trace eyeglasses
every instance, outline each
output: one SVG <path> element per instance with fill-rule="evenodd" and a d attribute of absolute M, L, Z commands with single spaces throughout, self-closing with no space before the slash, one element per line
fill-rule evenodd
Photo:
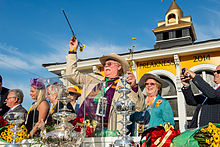
<path fill-rule="evenodd" d="M 146 86 L 150 85 L 151 86 L 155 86 L 157 84 L 155 83 L 145 83 Z"/>
<path fill-rule="evenodd" d="M 8 100 L 12 98 L 17 98 L 15 97 L 7 97 L 7 101 Z"/>
<path fill-rule="evenodd" d="M 213 71 L 214 75 L 215 73 L 220 74 L 220 70 Z"/>
<path fill-rule="evenodd" d="M 78 94 L 73 92 L 69 92 L 69 95 L 73 96 L 77 96 Z"/>
<path fill-rule="evenodd" d="M 119 64 L 115 62 L 108 62 L 103 64 L 105 65 L 103 66 L 107 66 L 106 65 L 110 67 L 111 66 L 114 64 Z"/>

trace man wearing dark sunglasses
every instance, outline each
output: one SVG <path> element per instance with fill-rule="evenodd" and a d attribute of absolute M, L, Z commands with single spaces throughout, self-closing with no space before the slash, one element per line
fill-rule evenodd
<path fill-rule="evenodd" d="M 206 81 L 204 81 L 202 77 L 197 74 L 186 68 L 185 72 L 181 74 L 181 80 L 183 85 L 182 91 L 185 97 L 186 103 L 189 105 L 197 106 L 196 110 L 195 110 L 193 118 L 191 123 L 190 128 L 202 127 L 203 126 L 208 125 L 209 122 L 216 123 L 220 123 L 220 66 L 219 64 L 214 72 L 213 70 L 214 76 L 214 81 L 216 84 L 214 88 L 209 85 Z M 195 96 L 192 91 L 189 82 L 191 78 L 193 80 L 192 81 L 196 86 L 202 93 L 202 95 L 199 95 Z"/>

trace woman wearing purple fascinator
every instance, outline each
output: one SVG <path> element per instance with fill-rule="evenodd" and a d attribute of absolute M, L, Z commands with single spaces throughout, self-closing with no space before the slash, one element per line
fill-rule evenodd
<path fill-rule="evenodd" d="M 49 105 L 47 101 L 45 96 L 46 92 L 45 86 L 41 79 L 37 78 L 35 78 L 30 80 L 31 84 L 30 93 L 30 95 L 35 102 L 32 105 L 29 109 L 28 114 L 28 116 L 25 123 L 27 129 L 30 136 L 34 136 L 38 131 L 38 127 L 35 124 L 38 122 L 43 121 L 41 120 L 45 121 L 47 115 L 49 110 Z"/>

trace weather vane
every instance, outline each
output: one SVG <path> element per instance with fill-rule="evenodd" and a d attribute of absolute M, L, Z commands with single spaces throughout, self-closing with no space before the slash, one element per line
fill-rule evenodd
<path fill-rule="evenodd" d="M 62 11 L 66 19 L 72 33 L 74 40 L 76 37 L 76 36 L 74 32 L 68 19 L 63 9 L 62 10 Z M 80 51 L 81 52 L 84 50 L 85 46 L 85 45 L 80 42 L 77 43 L 79 43 Z"/>

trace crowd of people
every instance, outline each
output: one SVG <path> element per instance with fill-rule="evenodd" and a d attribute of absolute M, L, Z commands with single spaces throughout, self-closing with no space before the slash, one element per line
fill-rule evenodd
<path fill-rule="evenodd" d="M 116 111 L 114 107 L 117 101 L 121 100 L 121 95 L 118 91 L 119 88 L 123 86 L 120 76 L 126 76 L 128 82 L 126 86 L 128 88 L 132 90 L 128 95 L 129 100 L 135 103 L 135 113 L 130 116 L 132 123 L 128 128 L 131 136 L 133 136 L 137 124 L 141 124 L 144 129 L 147 129 L 158 126 L 167 122 L 174 126 L 175 126 L 173 112 L 171 106 L 167 100 L 161 96 L 162 92 L 162 88 L 169 86 L 168 83 L 157 75 L 148 73 L 144 74 L 138 82 L 136 80 L 134 74 L 130 71 L 128 62 L 122 57 L 114 53 L 99 58 L 100 62 L 103 66 L 104 70 L 104 76 L 98 73 L 92 73 L 89 77 L 77 70 L 77 56 L 78 40 L 72 37 L 69 44 L 69 51 L 67 58 L 66 74 L 71 76 L 67 76 L 67 80 L 74 85 L 82 84 L 82 94 L 77 87 L 68 87 L 67 90 L 68 94 L 67 97 L 71 98 L 71 101 L 67 106 L 70 112 L 77 114 L 76 121 L 72 124 L 81 123 L 86 119 L 95 120 L 97 124 L 97 128 L 102 125 L 104 126 L 104 130 L 116 131 L 121 129 L 122 125 L 118 121 L 123 118 Z M 24 96 L 22 90 L 18 89 L 12 89 L 10 90 L 2 86 L 2 78 L 0 75 L 0 116 L 4 117 L 11 112 L 21 112 L 25 114 L 25 125 L 30 136 L 33 136 L 39 133 L 39 124 L 50 124 L 54 125 L 57 122 L 53 122 L 52 115 L 60 110 L 64 106 L 58 100 L 59 88 L 59 84 L 56 83 L 45 86 L 43 82 L 36 78 L 31 80 L 30 89 L 30 94 L 34 102 L 27 112 L 22 106 L 23 98 Z M 212 87 L 199 75 L 186 68 L 185 72 L 180 75 L 183 86 L 182 91 L 184 95 L 186 103 L 197 107 L 193 117 L 192 122 L 189 127 L 192 128 L 201 127 L 208 124 L 209 122 L 216 123 L 220 123 L 220 64 L 214 72 L 214 82 L 216 83 L 216 87 Z M 191 88 L 190 82 L 191 80 L 202 93 L 199 95 L 194 95 Z M 92 84 L 97 79 L 101 81 L 100 83 Z M 103 103 L 103 98 L 106 101 Z"/>

